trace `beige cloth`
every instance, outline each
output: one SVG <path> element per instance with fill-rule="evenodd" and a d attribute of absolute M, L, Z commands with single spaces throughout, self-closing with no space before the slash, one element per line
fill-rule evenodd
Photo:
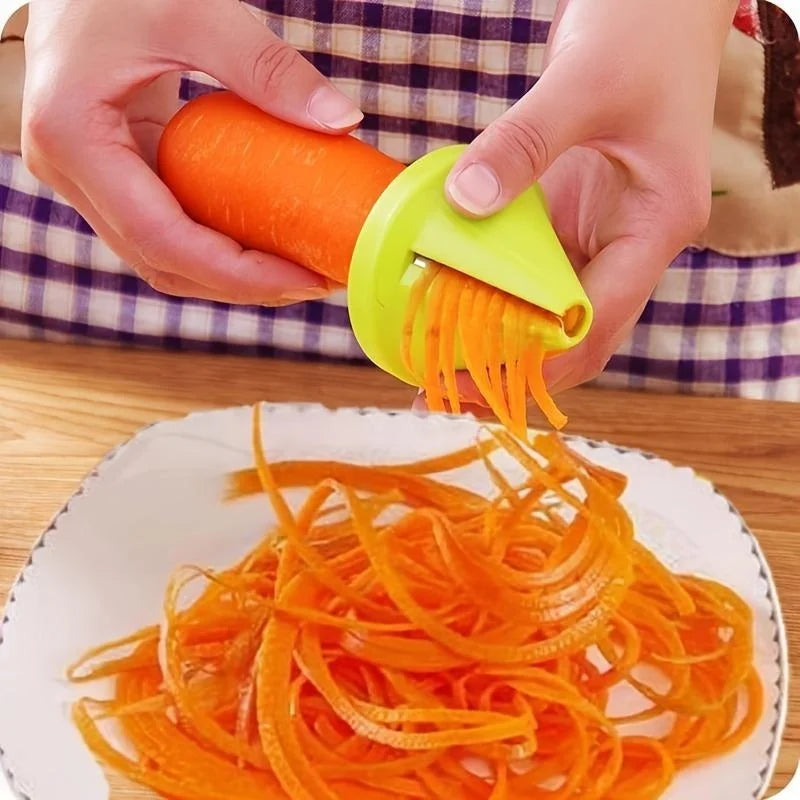
<path fill-rule="evenodd" d="M 734 29 L 729 37 L 723 58 L 718 92 L 712 148 L 712 185 L 715 192 L 726 192 L 714 198 L 710 224 L 696 245 L 734 256 L 767 255 L 800 251 L 800 184 L 774 190 L 772 177 L 765 154 L 764 128 L 765 88 L 765 48 L 759 42 Z"/>

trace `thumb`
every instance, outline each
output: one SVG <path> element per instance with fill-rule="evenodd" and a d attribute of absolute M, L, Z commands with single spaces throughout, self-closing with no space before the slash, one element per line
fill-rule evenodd
<path fill-rule="evenodd" d="M 453 168 L 447 181 L 446 190 L 451 203 L 459 210 L 473 217 L 485 217 L 498 211 L 538 180 L 550 164 L 569 147 L 581 143 L 590 135 L 594 105 L 576 100 L 576 86 L 580 85 L 578 77 L 554 62 L 525 96 L 477 137 Z"/>
<path fill-rule="evenodd" d="M 206 22 L 197 25 L 197 34 L 191 38 L 191 60 L 245 100 L 278 118 L 305 127 L 333 133 L 346 132 L 356 127 L 364 117 L 356 104 L 337 89 L 313 67 L 309 61 L 278 37 L 250 11 L 236 0 L 202 3 L 198 7 Z"/>

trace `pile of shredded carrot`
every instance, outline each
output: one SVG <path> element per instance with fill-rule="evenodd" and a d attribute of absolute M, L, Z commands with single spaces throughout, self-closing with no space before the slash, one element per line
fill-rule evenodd
<path fill-rule="evenodd" d="M 543 366 L 546 355 L 538 331 L 547 326 L 561 327 L 566 323 L 561 318 L 480 281 L 436 263 L 430 263 L 413 285 L 406 311 L 403 340 L 403 357 L 406 368 L 413 374 L 424 391 L 429 410 L 461 413 L 461 401 L 456 379 L 456 347 L 460 350 L 469 376 L 493 413 L 502 424 L 520 438 L 525 438 L 527 427 L 527 401 L 529 394 L 552 426 L 561 430 L 568 420 L 558 408 L 549 393 L 543 377 Z M 412 355 L 414 336 L 424 326 L 424 365 L 415 364 Z"/>
<path fill-rule="evenodd" d="M 413 464 L 375 467 L 333 462 L 294 461 L 267 463 L 257 411 L 253 431 L 256 468 L 232 476 L 229 500 L 264 492 L 274 511 L 276 526 L 241 562 L 222 572 L 187 566 L 175 572 L 165 592 L 162 622 L 89 652 L 68 670 L 75 683 L 114 677 L 113 700 L 82 699 L 74 706 L 74 719 L 90 750 L 105 765 L 172 800 L 507 800 L 648 800 L 662 795 L 680 768 L 732 751 L 750 735 L 762 715 L 762 686 L 753 665 L 752 612 L 734 592 L 708 579 L 673 574 L 635 538 L 631 522 L 619 500 L 626 480 L 573 453 L 554 433 L 522 445 L 505 431 L 487 428 L 470 448 Z M 443 474 L 474 463 L 480 464 L 497 488 L 490 499 L 445 481 Z M 305 488 L 303 505 L 293 512 L 282 491 Z M 121 732 L 128 746 L 113 744 Z"/>

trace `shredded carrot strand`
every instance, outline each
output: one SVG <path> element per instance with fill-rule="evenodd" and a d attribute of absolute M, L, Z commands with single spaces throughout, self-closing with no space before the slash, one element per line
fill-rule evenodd
<path fill-rule="evenodd" d="M 465 280 L 459 276 L 446 282 L 442 291 L 441 333 L 439 361 L 445 387 L 447 400 L 450 411 L 457 414 L 461 413 L 461 404 L 456 381 L 455 359 L 458 317 L 458 310 Z"/>
<path fill-rule="evenodd" d="M 440 341 L 442 334 L 442 320 L 444 304 L 444 293 L 449 277 L 447 272 L 440 269 L 431 282 L 427 298 L 426 310 L 424 379 L 429 407 L 434 411 L 441 411 L 445 410 L 441 378 Z"/>
<path fill-rule="evenodd" d="M 540 338 L 547 327 L 564 327 L 563 320 L 475 279 L 438 264 L 430 264 L 413 284 L 404 322 L 402 348 L 403 362 L 425 391 L 429 408 L 434 411 L 446 410 L 445 399 L 451 411 L 460 413 L 461 401 L 456 382 L 455 353 L 460 350 L 468 373 L 482 397 L 499 420 L 520 438 L 527 436 L 527 400 L 528 392 L 552 426 L 560 430 L 568 419 L 560 412 L 549 394 L 542 373 L 545 354 Z M 425 332 L 424 365 L 413 364 L 412 347 L 415 333 L 423 319 Z"/>
<path fill-rule="evenodd" d="M 487 337 L 488 343 L 487 349 L 489 380 L 498 403 L 498 418 L 511 420 L 512 427 L 519 427 L 514 425 L 515 421 L 511 418 L 506 395 L 505 378 L 503 373 L 504 353 L 504 321 L 505 299 L 501 292 L 492 292 L 487 313 L 487 327 L 484 333 Z"/>
<path fill-rule="evenodd" d="M 402 357 L 405 368 L 414 373 L 416 368 L 413 362 L 412 353 L 413 338 L 419 312 L 430 286 L 440 269 L 438 264 L 433 263 L 426 267 L 420 277 L 414 281 L 410 293 L 404 323 L 402 345 Z"/>
<path fill-rule="evenodd" d="M 540 343 L 534 341 L 524 355 L 523 359 L 527 381 L 532 395 L 552 426 L 559 431 L 567 424 L 567 418 L 558 408 L 548 392 L 543 375 L 544 352 Z"/>

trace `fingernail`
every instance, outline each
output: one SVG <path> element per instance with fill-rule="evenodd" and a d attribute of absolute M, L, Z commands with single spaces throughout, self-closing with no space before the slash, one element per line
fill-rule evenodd
<path fill-rule="evenodd" d="M 291 305 L 300 302 L 319 300 L 328 296 L 329 292 L 328 287 L 316 286 L 315 287 L 301 288 L 290 290 L 279 296 L 262 302 L 260 305 L 269 308 L 276 308 Z"/>
<path fill-rule="evenodd" d="M 272 301 L 259 303 L 258 305 L 264 308 L 272 309 L 276 309 L 284 307 L 293 305 L 295 301 L 286 301 L 274 300 Z"/>
<path fill-rule="evenodd" d="M 279 298 L 279 302 L 300 302 L 318 300 L 325 298 L 330 293 L 328 287 L 314 286 L 316 287 L 301 288 L 290 290 L 283 293 Z"/>
<path fill-rule="evenodd" d="M 482 163 L 474 163 L 469 165 L 456 175 L 449 187 L 449 192 L 453 201 L 467 212 L 477 215 L 481 215 L 491 211 L 501 194 L 501 187 L 500 182 L 494 170 Z"/>
<path fill-rule="evenodd" d="M 307 111 L 310 117 L 319 124 L 325 127 L 336 130 L 345 130 L 357 126 L 363 119 L 363 114 L 351 100 L 330 86 L 323 86 L 314 92 L 308 102 Z"/>

